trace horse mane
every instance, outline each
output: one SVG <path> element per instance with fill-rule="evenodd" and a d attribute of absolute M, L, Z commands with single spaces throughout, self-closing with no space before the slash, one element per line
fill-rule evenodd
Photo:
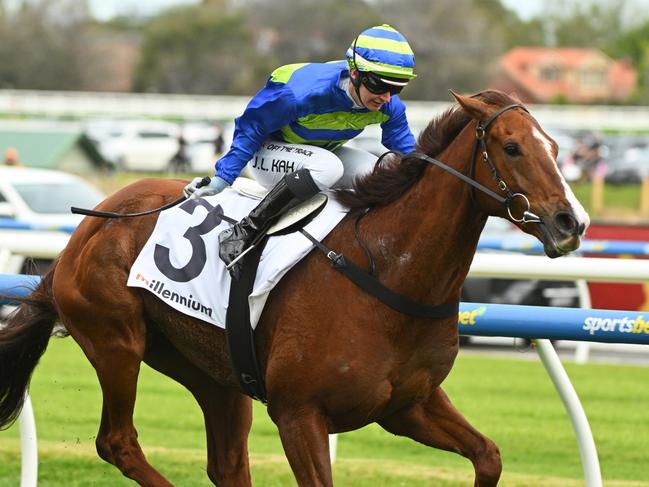
<path fill-rule="evenodd" d="M 335 192 L 337 199 L 352 210 L 356 210 L 387 205 L 396 200 L 418 181 L 428 163 L 416 158 L 403 158 L 393 153 L 389 153 L 381 157 L 371 173 L 355 178 L 352 189 L 341 189 Z M 432 119 L 418 137 L 415 150 L 431 157 L 437 157 L 455 139 L 471 119 L 460 107 L 459 104 L 455 104 L 440 115 Z M 486 103 L 499 107 L 516 102 L 513 98 L 502 92 L 495 90 L 487 90 L 471 96 Z"/>

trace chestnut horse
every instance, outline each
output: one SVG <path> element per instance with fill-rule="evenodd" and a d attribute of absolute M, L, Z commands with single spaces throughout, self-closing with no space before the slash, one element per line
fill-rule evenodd
<path fill-rule="evenodd" d="M 459 453 L 473 462 L 476 486 L 496 486 L 502 469 L 498 447 L 469 424 L 439 387 L 452 368 L 458 349 L 457 318 L 433 320 L 408 316 L 387 307 L 340 275 L 317 250 L 296 265 L 271 293 L 256 331 L 256 348 L 267 389 L 268 413 L 278 428 L 285 453 L 300 487 L 333 486 L 327 434 L 357 429 L 374 422 L 396 435 L 406 436 L 432 447 Z M 246 438 L 251 426 L 251 399 L 243 394 L 231 369 L 224 331 L 171 309 L 146 290 L 126 287 L 129 269 L 154 228 L 156 215 L 129 220 L 88 217 L 80 224 L 50 272 L 0 332 L 0 425 L 15 419 L 32 371 L 45 349 L 57 318 L 76 341 L 96 370 L 103 395 L 103 408 L 96 445 L 99 456 L 144 487 L 173 485 L 148 463 L 138 442 L 133 415 L 139 369 L 142 361 L 190 389 L 203 411 L 207 436 L 207 474 L 219 486 L 251 486 Z M 560 174 L 556 161 L 557 145 L 514 98 L 492 90 L 470 97 L 455 95 L 458 104 L 430 123 L 418 139 L 418 151 L 445 163 L 490 189 L 492 196 L 476 190 L 452 174 L 419 158 L 394 158 L 355 183 L 355 190 L 339 194 L 352 211 L 325 239 L 325 244 L 361 266 L 369 266 L 368 250 L 373 256 L 376 277 L 387 287 L 418 302 L 432 305 L 457 302 L 487 216 L 508 217 L 508 208 L 492 194 L 504 194 L 505 186 L 529 199 L 529 209 L 519 196 L 519 208 L 509 209 L 518 220 L 526 208 L 540 218 L 518 222 L 521 229 L 542 241 L 547 255 L 554 258 L 577 248 L 589 219 Z M 180 196 L 185 182 L 148 179 L 127 186 L 98 205 L 100 210 L 125 213 L 156 208 Z M 486 142 L 482 150 L 472 152 L 477 133 Z M 369 209 L 357 225 L 360 242 L 355 236 L 356 217 Z M 489 120 L 486 130 L 475 124 Z"/>

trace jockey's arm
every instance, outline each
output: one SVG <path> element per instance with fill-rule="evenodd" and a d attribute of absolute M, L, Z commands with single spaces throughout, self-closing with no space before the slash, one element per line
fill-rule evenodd
<path fill-rule="evenodd" d="M 231 185 L 238 176 L 243 168 L 252 158 L 254 154 L 268 138 L 273 133 L 297 118 L 296 99 L 291 89 L 285 85 L 269 81 L 265 87 L 252 98 L 242 115 L 235 120 L 235 131 L 230 149 L 223 157 L 216 162 L 216 175 Z"/>
<path fill-rule="evenodd" d="M 406 154 L 415 151 L 415 138 L 409 126 L 404 105 L 399 98 L 393 98 L 390 117 L 387 121 L 381 124 L 382 130 L 382 143 L 386 148 Z"/>

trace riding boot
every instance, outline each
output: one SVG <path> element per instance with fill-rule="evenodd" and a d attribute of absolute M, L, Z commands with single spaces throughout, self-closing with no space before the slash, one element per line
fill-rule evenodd
<path fill-rule="evenodd" d="M 279 182 L 250 213 L 250 214 L 232 227 L 220 233 L 219 238 L 219 255 L 227 266 L 251 245 L 257 237 L 263 236 L 265 232 L 283 213 L 315 195 L 319 190 L 312 178 L 308 169 L 301 169 L 283 177 Z M 241 260 L 229 269 L 233 278 L 239 278 Z"/>

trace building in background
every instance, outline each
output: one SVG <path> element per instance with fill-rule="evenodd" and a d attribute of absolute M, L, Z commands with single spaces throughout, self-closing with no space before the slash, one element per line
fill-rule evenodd
<path fill-rule="evenodd" d="M 530 103 L 599 103 L 622 102 L 630 96 L 636 86 L 638 73 L 625 61 L 613 60 L 599 50 L 584 48 L 564 48 L 518 47 L 509 51 L 499 60 L 495 75 L 492 80 L 491 87 L 507 92 L 515 92 L 522 101 Z"/>
<path fill-rule="evenodd" d="M 97 169 L 109 167 L 94 145 L 81 129 L 71 129 L 51 127 L 15 128 L 0 126 L 0 150 L 3 154 L 9 148 L 15 149 L 19 155 L 21 164 L 28 167 L 60 170 L 80 174 L 93 174 Z"/>

